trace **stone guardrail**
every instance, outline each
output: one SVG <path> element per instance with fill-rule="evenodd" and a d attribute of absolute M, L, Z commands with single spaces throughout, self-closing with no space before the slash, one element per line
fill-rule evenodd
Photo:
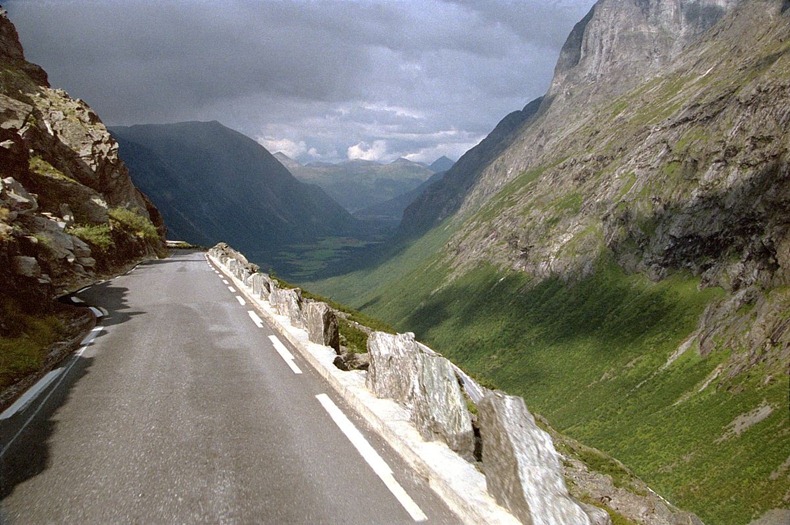
<path fill-rule="evenodd" d="M 559 457 L 548 434 L 537 426 L 522 398 L 482 388 L 445 358 L 415 340 L 413 333 L 393 334 L 374 332 L 368 338 L 369 367 L 367 371 L 342 371 L 333 364 L 341 349 L 335 311 L 326 303 L 303 299 L 300 289 L 285 289 L 232 248 L 221 242 L 208 251 L 209 257 L 236 281 L 236 285 L 327 380 L 347 402 L 363 416 L 416 471 L 427 477 L 432 488 L 468 523 L 522 523 L 532 525 L 599 525 L 612 524 L 605 510 L 572 500 L 565 485 Z M 476 406 L 479 436 L 475 433 L 467 400 Z"/>

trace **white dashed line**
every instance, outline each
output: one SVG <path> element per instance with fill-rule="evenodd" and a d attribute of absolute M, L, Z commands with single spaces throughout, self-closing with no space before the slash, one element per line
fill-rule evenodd
<path fill-rule="evenodd" d="M 240 296 L 235 296 L 240 305 L 246 305 L 246 301 Z"/>
<path fill-rule="evenodd" d="M 279 339 L 274 335 L 270 335 L 269 337 L 275 349 L 282 358 L 295 374 L 302 374 L 302 372 L 299 368 L 294 361 L 294 357 L 287 349 Z"/>
<path fill-rule="evenodd" d="M 415 522 L 427 521 L 427 517 L 417 504 L 394 478 L 392 470 L 385 461 L 373 448 L 361 433 L 347 417 L 325 393 L 315 396 L 333 420 L 373 470 L 380 478 Z"/>
<path fill-rule="evenodd" d="M 232 286 L 228 286 L 229 291 L 233 293 L 236 293 L 235 287 L 234 289 Z"/>
<path fill-rule="evenodd" d="M 250 310 L 248 314 L 252 320 L 256 325 L 259 328 L 263 328 L 263 321 L 255 312 Z"/>

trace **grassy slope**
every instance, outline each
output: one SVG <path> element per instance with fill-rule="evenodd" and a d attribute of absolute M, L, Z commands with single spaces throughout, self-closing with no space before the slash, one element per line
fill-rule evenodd
<path fill-rule="evenodd" d="M 449 230 L 437 229 L 379 269 L 313 285 L 350 303 L 395 324 L 401 331 L 410 331 L 472 373 L 506 391 L 524 396 L 530 406 L 563 432 L 616 456 L 671 501 L 698 514 L 708 523 L 746 523 L 764 510 L 785 505 L 781 499 L 790 489 L 787 473 L 779 469 L 790 453 L 790 429 L 786 407 L 788 376 L 780 371 L 765 385 L 761 369 L 731 380 L 715 381 L 700 393 L 700 388 L 729 353 L 726 349 L 702 359 L 693 348 L 664 370 L 661 365 L 696 328 L 697 319 L 707 304 L 723 294 L 717 288 L 698 291 L 696 279 L 679 274 L 657 284 L 637 275 L 626 275 L 607 260 L 599 261 L 598 273 L 574 285 L 555 280 L 534 284 L 521 274 L 504 274 L 492 267 L 479 267 L 429 295 L 422 293 L 445 279 L 448 269 L 430 260 L 428 249 L 445 239 Z M 738 436 L 717 442 L 735 418 L 763 402 L 780 408 Z M 364 294 L 383 275 L 390 277 L 384 291 Z"/>

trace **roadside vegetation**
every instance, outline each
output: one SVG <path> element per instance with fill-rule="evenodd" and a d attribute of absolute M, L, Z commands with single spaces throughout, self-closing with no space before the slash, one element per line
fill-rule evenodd
<path fill-rule="evenodd" d="M 0 298 L 0 313 L 2 313 L 2 335 L 0 339 L 0 392 L 21 378 L 40 369 L 44 364 L 50 346 L 64 336 L 67 331 L 63 322 L 57 315 L 36 315 L 24 313 L 16 302 L 9 298 Z"/>

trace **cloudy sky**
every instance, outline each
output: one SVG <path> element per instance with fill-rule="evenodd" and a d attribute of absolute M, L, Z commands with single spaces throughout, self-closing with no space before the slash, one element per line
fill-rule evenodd
<path fill-rule="evenodd" d="M 214 119 L 259 141 L 272 152 L 281 151 L 304 162 L 355 159 L 390 161 L 401 156 L 428 163 L 445 154 L 454 160 L 488 134 L 502 117 L 547 91 L 560 48 L 572 27 L 590 8 L 595 0 L 218 0 L 5 0 L 3 4 L 17 28 L 28 59 L 47 69 L 51 84 L 87 101 L 109 126 Z"/>

